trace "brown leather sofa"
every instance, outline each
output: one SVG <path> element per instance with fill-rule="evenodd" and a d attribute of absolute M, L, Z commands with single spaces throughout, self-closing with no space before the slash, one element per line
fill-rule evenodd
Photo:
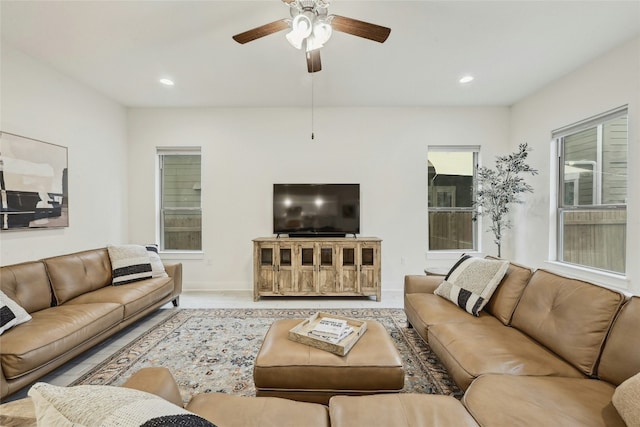
<path fill-rule="evenodd" d="M 26 386 L 117 332 L 170 301 L 177 306 L 182 288 L 182 267 L 181 263 L 165 264 L 165 270 L 169 277 L 153 278 L 118 286 L 111 286 L 112 274 L 110 259 L 106 247 L 41 260 L 0 267 L 0 289 L 10 298 L 19 304 L 32 316 L 32 320 L 18 325 L 0 335 L 0 391 L 3 398 Z"/>
<path fill-rule="evenodd" d="M 611 402 L 616 387 L 640 371 L 640 296 L 628 297 L 621 293 L 586 282 L 561 276 L 544 270 L 534 271 L 512 263 L 505 277 L 483 312 L 477 317 L 472 316 L 432 292 L 442 281 L 444 276 L 405 276 L 405 309 L 408 320 L 436 354 L 457 384 L 466 391 L 462 403 L 480 426 L 544 425 L 565 426 L 626 426 Z"/>

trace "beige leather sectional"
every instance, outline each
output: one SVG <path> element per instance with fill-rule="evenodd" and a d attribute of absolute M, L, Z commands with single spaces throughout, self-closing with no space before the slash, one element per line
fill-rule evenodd
<path fill-rule="evenodd" d="M 237 426 L 313 426 L 362 427 L 366 426 L 427 427 L 506 426 L 629 427 L 611 402 L 617 386 L 640 371 L 640 297 L 632 297 L 582 281 L 560 276 L 544 270 L 535 271 L 512 263 L 494 295 L 479 317 L 474 317 L 432 292 L 444 280 L 442 276 L 405 276 L 405 309 L 409 322 L 429 344 L 459 386 L 466 390 L 462 402 L 448 396 L 394 393 L 363 396 L 333 396 L 327 406 L 275 398 L 251 398 L 212 393 L 195 396 L 186 407 L 220 427 Z M 165 386 L 173 380 L 166 379 Z"/>
<path fill-rule="evenodd" d="M 405 276 L 405 309 L 409 322 L 430 346 L 458 385 L 466 390 L 462 402 L 479 426 L 627 426 L 612 403 L 612 397 L 617 386 L 640 371 L 640 296 L 628 297 L 619 292 L 542 270 L 534 271 L 512 263 L 498 289 L 479 317 L 473 317 L 432 293 L 442 280 L 442 276 Z"/>
<path fill-rule="evenodd" d="M 405 309 L 410 323 L 429 344 L 459 386 L 466 390 L 462 402 L 448 396 L 394 393 L 363 396 L 333 396 L 327 406 L 278 398 L 232 396 L 216 393 L 197 395 L 185 407 L 220 427 L 235 426 L 323 426 L 346 427 L 381 426 L 407 427 L 426 426 L 452 427 L 481 426 L 628 427 L 612 403 L 612 397 L 618 385 L 640 371 L 640 297 L 632 297 L 582 281 L 560 276 L 544 270 L 532 271 L 525 267 L 510 263 L 509 270 L 483 313 L 476 318 L 432 292 L 444 278 L 435 276 L 406 276 L 405 281 Z M 161 388 L 176 390 L 168 373 Z M 133 384 L 150 386 L 142 377 Z"/>
<path fill-rule="evenodd" d="M 0 391 L 3 398 L 26 386 L 171 300 L 176 306 L 182 289 L 182 264 L 165 264 L 165 269 L 169 277 L 148 279 L 120 286 L 111 286 L 112 272 L 109 255 L 106 247 L 18 264 L 0 267 L 0 289 L 32 316 L 32 320 L 18 325 L 0 335 Z"/>

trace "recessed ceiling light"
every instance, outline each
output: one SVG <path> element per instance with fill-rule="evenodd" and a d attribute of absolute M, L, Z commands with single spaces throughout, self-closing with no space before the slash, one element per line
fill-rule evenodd
<path fill-rule="evenodd" d="M 474 77 L 470 75 L 465 75 L 459 79 L 459 82 L 463 84 L 468 83 L 474 80 Z"/>
<path fill-rule="evenodd" d="M 164 85 L 169 86 L 173 86 L 174 84 L 175 83 L 171 80 L 167 78 L 163 78 L 158 81 Z"/>

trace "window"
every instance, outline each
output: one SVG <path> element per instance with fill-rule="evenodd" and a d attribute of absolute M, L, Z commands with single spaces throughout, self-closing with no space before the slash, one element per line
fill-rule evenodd
<path fill-rule="evenodd" d="M 477 249 L 477 227 L 473 217 L 475 194 L 475 173 L 479 148 L 475 147 L 432 147 L 428 148 L 428 198 L 429 250 L 469 251 Z"/>
<path fill-rule="evenodd" d="M 557 144 L 559 161 L 558 168 L 557 233 L 557 261 L 620 274 L 625 274 L 626 248 L 627 156 L 628 137 L 627 128 L 627 109 L 624 107 L 554 132 L 553 136 Z"/>
<path fill-rule="evenodd" d="M 202 247 L 201 175 L 201 156 L 199 148 L 174 150 L 158 149 L 159 167 L 159 208 L 160 240 L 161 250 L 170 251 L 200 251 Z"/>

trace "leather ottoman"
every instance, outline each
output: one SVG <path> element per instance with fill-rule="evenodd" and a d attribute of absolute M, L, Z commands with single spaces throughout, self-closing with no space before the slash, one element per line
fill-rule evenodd
<path fill-rule="evenodd" d="M 254 380 L 257 396 L 280 397 L 301 401 L 328 404 L 330 398 L 335 395 L 365 395 L 400 391 L 404 385 L 404 371 L 401 358 L 391 338 L 383 326 L 375 321 L 367 320 L 367 331 L 346 356 L 341 356 L 287 339 L 289 331 L 303 319 L 283 319 L 274 322 L 267 333 L 254 365 Z"/>

